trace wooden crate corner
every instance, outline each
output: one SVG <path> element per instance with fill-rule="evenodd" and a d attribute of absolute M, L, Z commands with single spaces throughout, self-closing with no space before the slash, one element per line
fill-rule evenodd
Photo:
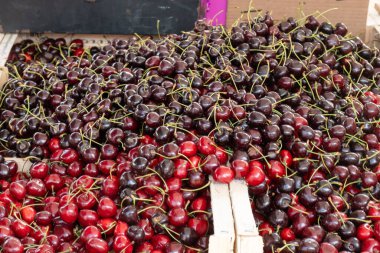
<path fill-rule="evenodd" d="M 214 230 L 214 234 L 210 236 L 209 247 L 209 253 L 227 253 L 234 252 L 235 233 L 234 226 L 234 222 L 231 202 L 228 185 L 215 182 L 210 176 L 211 185 L 210 183 L 211 203 L 213 214 Z"/>
<path fill-rule="evenodd" d="M 259 235 L 255 220 L 253 215 L 249 198 L 248 188 L 244 180 L 233 180 L 229 186 L 233 212 L 235 224 L 236 238 L 235 249 L 235 253 L 242 253 L 253 252 L 252 250 L 253 248 L 255 253 L 263 253 L 263 241 L 261 236 Z"/>

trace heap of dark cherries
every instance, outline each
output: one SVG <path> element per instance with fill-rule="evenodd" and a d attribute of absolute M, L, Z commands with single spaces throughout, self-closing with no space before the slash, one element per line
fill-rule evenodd
<path fill-rule="evenodd" d="M 157 38 L 135 36 L 125 40 L 118 39 L 105 46 L 86 48 L 82 40 L 46 39 L 39 43 L 28 40 L 15 44 L 8 60 L 9 79 L 0 93 L 0 241 L 3 253 L 81 252 L 104 253 L 111 251 L 118 253 L 182 253 L 207 252 L 209 235 L 213 233 L 209 188 L 209 174 L 218 182 L 229 183 L 235 178 L 246 180 L 252 199 L 252 209 L 264 241 L 264 252 L 303 253 L 380 252 L 380 144 L 379 108 L 380 100 L 380 56 L 378 50 L 369 48 L 359 39 L 349 34 L 345 25 L 320 22 L 312 16 L 298 21 L 292 18 L 275 25 L 269 13 L 227 30 L 198 21 L 193 31 Z M 3 157 L 22 157 L 34 162 L 28 173 L 23 173 L 15 161 Z"/>

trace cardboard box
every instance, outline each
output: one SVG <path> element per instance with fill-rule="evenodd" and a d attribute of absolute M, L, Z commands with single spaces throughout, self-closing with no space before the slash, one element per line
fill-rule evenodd
<path fill-rule="evenodd" d="M 280 21 L 292 16 L 296 18 L 301 18 L 312 14 L 316 16 L 318 12 L 323 15 L 318 19 L 324 21 L 328 20 L 333 24 L 340 22 L 345 23 L 352 34 L 357 35 L 364 39 L 366 31 L 366 25 L 368 9 L 368 0 L 301 0 L 248 0 L 228 0 L 227 17 L 227 26 L 230 27 L 239 18 L 246 19 L 249 12 L 253 15 L 257 15 L 258 12 L 270 11 L 275 21 Z"/>

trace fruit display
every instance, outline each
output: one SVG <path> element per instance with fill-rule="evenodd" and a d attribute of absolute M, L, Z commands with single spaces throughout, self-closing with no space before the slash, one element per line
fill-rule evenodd
<path fill-rule="evenodd" d="M 116 252 L 188 253 L 207 252 L 213 219 L 210 203 L 209 176 L 218 182 L 227 184 L 235 179 L 244 180 L 249 187 L 252 210 L 264 240 L 264 252 L 302 253 L 353 252 L 380 252 L 380 144 L 380 87 L 380 58 L 378 50 L 369 48 L 358 38 L 350 34 L 343 23 L 332 25 L 310 16 L 301 20 L 290 18 L 276 25 L 268 13 L 227 30 L 221 26 L 211 26 L 200 19 L 192 31 L 155 38 L 132 36 L 128 39 L 115 39 L 105 46 L 87 47 L 82 40 L 46 39 L 41 41 L 25 40 L 14 45 L 7 63 L 10 77 L 3 87 L 0 96 L 0 188 L 0 242 L 3 252 L 87 252 L 91 253 Z M 17 163 L 4 157 L 28 158 L 33 164 L 27 173 L 19 173 Z"/>

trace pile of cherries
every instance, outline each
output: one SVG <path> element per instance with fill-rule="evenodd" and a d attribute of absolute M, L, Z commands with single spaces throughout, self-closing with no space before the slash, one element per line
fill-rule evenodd
<path fill-rule="evenodd" d="M 237 178 L 247 182 L 252 200 L 252 208 L 264 241 L 264 252 L 332 253 L 337 252 L 380 252 L 380 125 L 380 56 L 378 50 L 369 48 L 359 39 L 349 34 L 344 24 L 339 23 L 334 26 L 310 16 L 299 22 L 292 18 L 275 25 L 269 13 L 241 23 L 228 31 L 221 26 L 213 27 L 202 21 L 197 21 L 193 31 L 156 38 L 131 37 L 127 40 L 115 40 L 106 46 L 86 48 L 82 40 L 47 39 L 39 43 L 28 40 L 15 44 L 8 60 L 10 77 L 0 93 L 0 242 L 3 252 L 87 252 L 92 253 L 115 252 L 190 253 L 207 251 L 209 235 L 213 233 L 209 188 L 209 175 L 219 182 L 228 183 Z M 15 162 L 3 157 L 24 157 L 34 162 L 28 174 L 20 173 Z"/>

